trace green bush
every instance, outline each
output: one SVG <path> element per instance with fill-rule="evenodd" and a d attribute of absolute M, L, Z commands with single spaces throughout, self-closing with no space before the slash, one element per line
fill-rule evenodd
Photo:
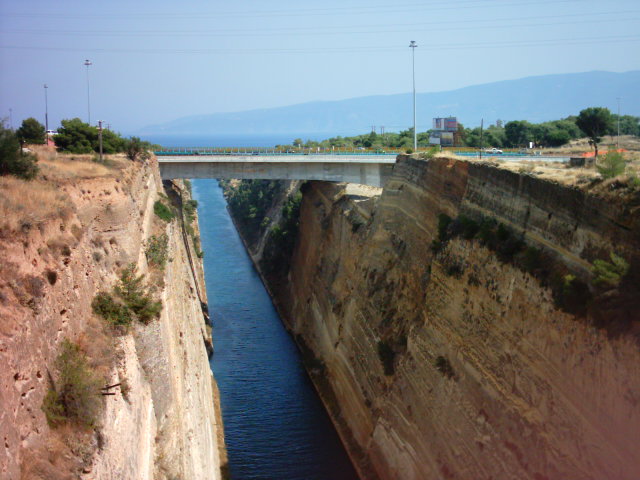
<path fill-rule="evenodd" d="M 160 200 L 157 200 L 154 204 L 154 213 L 160 218 L 166 222 L 172 221 L 175 216 L 171 209 Z"/>
<path fill-rule="evenodd" d="M 123 270 L 121 274 L 120 283 L 115 287 L 114 292 L 123 300 L 125 304 L 136 316 L 139 321 L 146 324 L 159 314 L 162 310 L 162 306 L 161 302 L 154 301 L 149 293 L 143 285 L 144 275 L 136 275 L 136 269 L 134 264 L 131 264 Z"/>
<path fill-rule="evenodd" d="M 95 297 L 92 303 L 93 311 L 114 325 L 127 327 L 135 319 L 145 324 L 149 323 L 153 318 L 158 316 L 162 310 L 162 302 L 154 301 L 150 293 L 143 285 L 144 275 L 136 275 L 135 264 L 131 264 L 122 271 L 119 283 L 113 288 L 113 294 L 102 292 Z"/>
<path fill-rule="evenodd" d="M 191 224 L 195 218 L 195 214 L 197 209 L 198 203 L 196 200 L 191 199 L 183 203 L 183 208 L 187 218 L 188 223 Z"/>
<path fill-rule="evenodd" d="M 14 132 L 10 129 L 5 127 L 4 122 L 0 122 L 0 175 L 13 175 L 26 180 L 30 180 L 36 177 L 39 171 L 37 164 L 37 158 L 33 155 L 29 153 L 23 153 L 19 141 Z"/>
<path fill-rule="evenodd" d="M 124 146 L 126 154 L 128 159 L 132 161 L 141 160 L 147 160 L 150 156 L 149 150 L 151 150 L 152 146 L 149 142 L 142 141 L 137 137 L 132 137 L 127 140 L 124 140 Z"/>
<path fill-rule="evenodd" d="M 59 150 L 66 152 L 81 154 L 87 154 L 99 151 L 99 132 L 98 128 L 83 122 L 78 118 L 66 119 L 61 121 L 61 126 L 54 137 L 54 141 Z M 103 153 L 108 154 L 125 151 L 126 140 L 116 133 L 104 128 L 102 134 Z"/>
<path fill-rule="evenodd" d="M 626 163 L 622 153 L 614 151 L 610 151 L 596 166 L 599 173 L 605 178 L 612 178 L 624 173 L 626 167 Z"/>
<path fill-rule="evenodd" d="M 18 139 L 28 144 L 40 144 L 44 143 L 45 137 L 45 127 L 33 117 L 30 117 L 22 121 L 21 127 L 16 130 L 16 135 Z"/>
<path fill-rule="evenodd" d="M 92 310 L 97 314 L 114 325 L 121 326 L 128 326 L 132 320 L 132 316 L 128 307 L 118 301 L 110 294 L 106 292 L 99 292 L 94 298 L 92 302 Z"/>
<path fill-rule="evenodd" d="M 90 367 L 86 358 L 77 345 L 65 339 L 62 343 L 60 353 L 55 361 L 56 381 L 45 397 L 42 406 L 44 412 L 50 425 L 55 426 L 68 420 L 89 427 L 94 426 L 102 408 L 102 403 L 100 394 L 101 380 L 94 370 Z"/>
<path fill-rule="evenodd" d="M 302 192 L 297 192 L 286 200 L 282 208 L 282 216 L 279 224 L 273 226 L 270 232 L 264 252 L 261 265 L 265 272 L 273 274 L 278 273 L 284 273 L 288 270 L 290 259 L 293 253 L 298 232 L 299 222 L 299 214 L 302 198 Z"/>
<path fill-rule="evenodd" d="M 593 263 L 592 272 L 594 276 L 593 283 L 596 285 L 614 287 L 618 286 L 623 276 L 625 276 L 629 269 L 629 265 L 625 259 L 611 252 L 610 254 L 611 262 L 608 262 L 604 260 L 596 259 Z"/>
<path fill-rule="evenodd" d="M 159 236 L 151 236 L 148 243 L 145 253 L 149 264 L 157 267 L 161 269 L 164 269 L 167 260 L 168 252 L 168 237 L 165 233 Z"/>

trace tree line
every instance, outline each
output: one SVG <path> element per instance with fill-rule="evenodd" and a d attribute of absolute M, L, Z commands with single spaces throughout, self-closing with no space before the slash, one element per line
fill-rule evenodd
<path fill-rule="evenodd" d="M 33 179 L 38 174 L 37 157 L 24 149 L 24 145 L 45 143 L 46 136 L 45 127 L 34 118 L 26 118 L 16 131 L 6 127 L 4 121 L 0 122 L 0 175 L 10 174 L 26 179 Z M 98 153 L 100 149 L 99 129 L 84 122 L 77 118 L 60 121 L 61 125 L 53 139 L 58 151 L 76 154 L 85 154 Z M 102 129 L 102 151 L 106 154 L 125 153 L 130 160 L 145 159 L 155 146 L 137 137 L 124 138 L 119 133 L 106 129 Z"/>
<path fill-rule="evenodd" d="M 596 144 L 603 135 L 617 135 L 619 118 L 620 135 L 640 136 L 640 117 L 612 114 L 607 108 L 593 107 L 582 110 L 579 115 L 536 124 L 523 120 L 510 121 L 505 123 L 500 120 L 486 128 L 465 128 L 460 122 L 454 136 L 455 146 L 462 147 L 486 147 L 509 148 L 520 148 L 527 147 L 532 143 L 537 147 L 560 147 L 575 139 L 598 137 Z M 296 139 L 292 142 L 294 146 L 312 148 L 350 147 L 377 148 L 411 148 L 413 144 L 413 128 L 397 132 L 379 134 L 374 131 L 367 134 L 348 137 L 339 136 L 320 141 Z M 429 146 L 429 139 L 434 130 L 417 133 L 418 146 Z M 591 125 L 598 131 L 593 133 Z"/>
<path fill-rule="evenodd" d="M 61 120 L 61 126 L 53 137 L 54 142 L 59 151 L 77 154 L 87 154 L 100 152 L 100 129 L 84 122 L 77 118 Z M 152 149 L 153 145 L 136 137 L 124 138 L 120 134 L 109 129 L 102 129 L 102 147 L 103 153 L 108 154 L 127 152 L 132 144 L 138 144 L 145 149 Z M 23 144 L 45 144 L 46 136 L 45 127 L 35 118 L 31 117 L 24 120 L 21 125 L 15 132 L 17 139 Z"/>

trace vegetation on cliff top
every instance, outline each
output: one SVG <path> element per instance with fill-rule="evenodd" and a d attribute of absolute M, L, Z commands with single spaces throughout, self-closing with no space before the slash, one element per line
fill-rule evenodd
<path fill-rule="evenodd" d="M 528 147 L 530 142 L 539 147 L 559 147 L 574 139 L 588 137 L 594 139 L 606 135 L 617 135 L 618 118 L 620 119 L 620 135 L 640 136 L 640 117 L 625 115 L 619 117 L 605 108 L 592 108 L 581 111 L 579 116 L 570 116 L 563 119 L 534 124 L 524 120 L 517 120 L 506 122 L 499 120 L 481 131 L 479 127 L 471 129 L 458 124 L 458 130 L 454 135 L 455 145 L 461 147 L 480 147 L 482 138 L 482 145 L 503 148 L 511 148 Z M 292 145 L 298 147 L 316 148 L 347 147 L 382 148 L 386 147 L 397 148 L 410 148 L 413 144 L 413 128 L 396 133 L 392 132 L 379 134 L 374 131 L 367 134 L 349 137 L 333 137 L 319 142 L 310 140 L 304 141 L 299 138 L 293 140 Z M 418 146 L 428 146 L 432 130 L 417 133 Z"/>
<path fill-rule="evenodd" d="M 37 164 L 37 158 L 33 154 L 22 151 L 19 139 L 13 131 L 5 127 L 4 122 L 0 122 L 0 175 L 13 175 L 20 178 L 28 180 L 35 178 L 39 171 Z"/>
<path fill-rule="evenodd" d="M 26 119 L 22 121 L 21 127 L 16 130 L 16 135 L 20 141 L 29 144 L 35 144 L 44 143 L 45 137 L 45 128 L 39 121 L 32 117 Z"/>
<path fill-rule="evenodd" d="M 61 120 L 61 126 L 53 138 L 56 146 L 60 151 L 81 154 L 86 153 L 99 152 L 100 147 L 99 134 L 99 129 L 84 122 L 77 118 Z M 102 133 L 102 149 L 105 154 L 110 154 L 122 152 L 126 153 L 130 160 L 136 160 L 142 158 L 146 158 L 146 152 L 154 148 L 154 146 L 148 142 L 142 141 L 137 137 L 125 138 L 116 132 L 103 128 Z"/>

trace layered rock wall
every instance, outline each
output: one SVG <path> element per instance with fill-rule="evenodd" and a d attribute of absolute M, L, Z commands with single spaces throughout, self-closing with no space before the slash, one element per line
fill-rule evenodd
<path fill-rule="evenodd" d="M 631 479 L 640 477 L 640 408 L 640 352 L 634 331 L 638 322 L 637 309 L 618 305 L 613 314 L 626 325 L 616 333 L 593 326 L 594 318 L 579 318 L 558 308 L 547 283 L 503 259 L 477 239 L 451 238 L 438 252 L 433 249 L 440 214 L 495 219 L 544 254 L 543 258 L 588 283 L 592 281 L 592 261 L 614 251 L 635 265 L 639 243 L 637 194 L 619 198 L 540 179 L 489 164 L 442 159 L 426 161 L 402 156 L 380 196 L 359 192 L 352 195 L 340 185 L 312 182 L 305 188 L 300 217 L 300 230 L 286 289 L 276 290 L 276 302 L 300 344 L 315 356 L 312 376 L 363 478 L 406 479 L 458 478 L 463 479 Z"/>
<path fill-rule="evenodd" d="M 113 175 L 60 181 L 56 184 L 70 207 L 65 214 L 27 225 L 18 232 L 5 228 L 0 244 L 3 277 L 0 286 L 0 359 L 5 367 L 0 370 L 0 438 L 0 477 L 10 479 L 36 478 L 56 479 L 79 478 L 95 479 L 220 478 L 222 429 L 216 414 L 217 391 L 208 362 L 203 337 L 208 336 L 179 226 L 175 221 L 166 225 L 170 258 L 156 294 L 162 298 L 162 316 L 148 325 L 136 325 L 130 333 L 113 336 L 92 312 L 91 303 L 97 292 L 110 290 L 117 279 L 117 272 L 129 263 L 136 263 L 139 272 L 150 276 L 144 251 L 155 221 L 153 206 L 163 190 L 155 160 L 142 164 L 124 163 Z M 55 374 L 53 365 L 63 338 L 78 343 L 110 384 L 121 384 L 110 390 L 116 395 L 104 396 L 105 408 L 96 429 L 82 433 L 68 427 L 49 428 L 40 406 Z"/>

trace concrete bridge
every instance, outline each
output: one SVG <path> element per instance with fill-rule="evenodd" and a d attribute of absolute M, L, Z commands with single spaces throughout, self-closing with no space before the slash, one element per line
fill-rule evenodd
<path fill-rule="evenodd" d="M 201 151 L 185 153 L 165 151 L 155 152 L 159 162 L 162 179 L 190 178 L 247 179 L 294 180 L 316 180 L 364 184 L 382 188 L 390 175 L 396 160 L 396 153 L 345 153 L 317 152 L 299 153 L 278 152 L 270 153 L 256 151 L 252 152 L 222 153 Z"/>

